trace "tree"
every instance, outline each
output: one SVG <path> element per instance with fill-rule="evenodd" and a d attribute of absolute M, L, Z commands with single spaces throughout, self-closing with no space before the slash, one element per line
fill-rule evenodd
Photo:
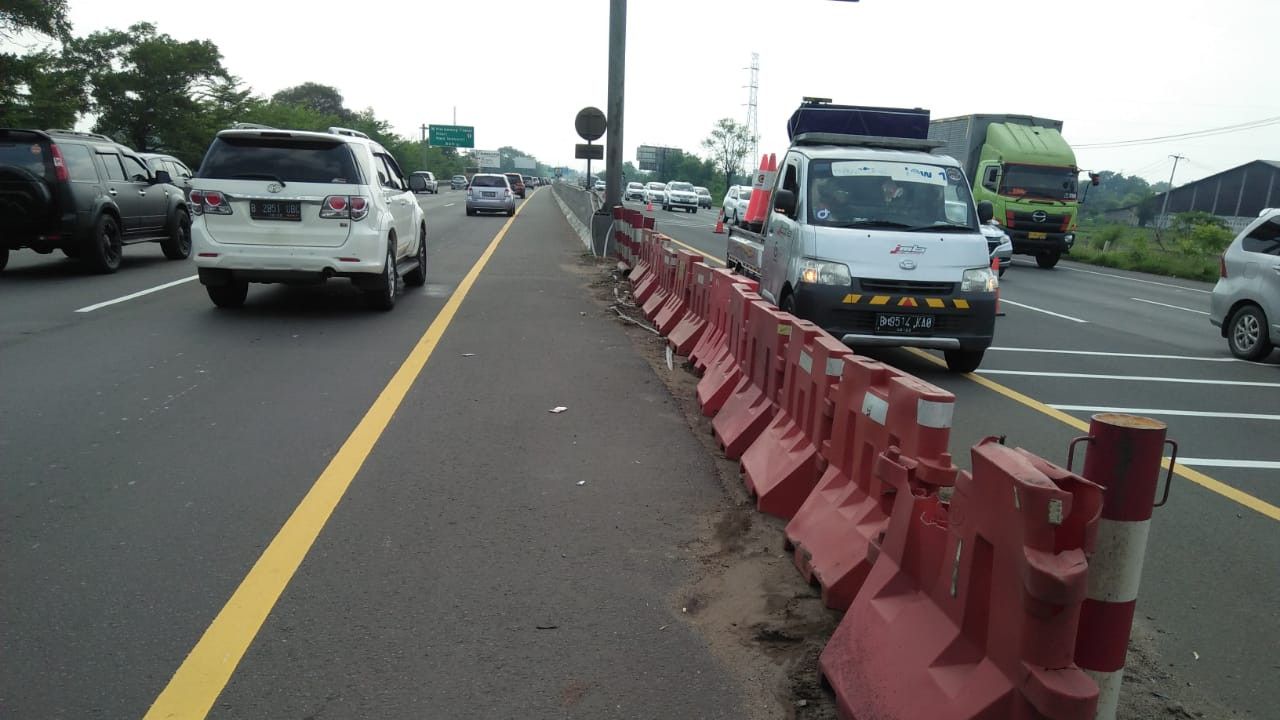
<path fill-rule="evenodd" d="M 69 128 L 74 126 L 78 117 L 89 109 L 83 69 L 63 52 L 43 50 L 23 56 L 3 56 L 5 70 L 0 73 L 9 79 L 0 88 L 0 126 L 52 128 Z"/>
<path fill-rule="evenodd" d="M 70 39 L 71 27 L 67 18 L 68 0 L 7 0 L 0 8 L 0 38 L 11 40 L 23 32 L 33 32 L 46 36 L 63 40 Z"/>
<path fill-rule="evenodd" d="M 303 107 L 322 115 L 332 115 L 344 122 L 350 121 L 356 115 L 345 107 L 343 96 L 336 88 L 312 82 L 305 83 L 285 89 L 274 94 L 271 99 L 274 103 Z"/>
<path fill-rule="evenodd" d="M 222 66 L 222 57 L 216 45 L 209 41 L 180 42 L 168 35 L 157 33 L 155 25 L 146 22 L 133 25 L 126 31 L 110 30 L 97 32 L 70 44 L 89 76 L 93 109 L 99 114 L 94 130 L 108 135 L 140 152 L 200 146 L 208 142 L 201 119 L 204 109 L 200 100 L 224 91 L 233 78 Z"/>
<path fill-rule="evenodd" d="M 730 184 L 734 175 L 739 173 L 743 159 L 750 147 L 751 138 L 747 127 L 729 118 L 722 118 L 716 123 L 708 137 L 701 143 L 711 154 L 711 161 L 718 170 L 724 176 L 726 185 Z"/>

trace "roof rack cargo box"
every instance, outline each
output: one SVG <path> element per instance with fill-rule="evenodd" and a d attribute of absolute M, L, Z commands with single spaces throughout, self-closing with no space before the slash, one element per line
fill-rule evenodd
<path fill-rule="evenodd" d="M 927 140 L 930 114 L 928 110 L 919 108 L 914 109 L 837 105 L 807 99 L 793 114 L 788 122 L 788 138 L 793 141 L 800 135 L 807 135 L 811 138 L 817 135 L 829 136 L 838 135 L 865 136 L 919 140 Z"/>

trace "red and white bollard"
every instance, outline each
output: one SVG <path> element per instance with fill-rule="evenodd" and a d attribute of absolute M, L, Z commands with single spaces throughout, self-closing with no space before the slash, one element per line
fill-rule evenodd
<path fill-rule="evenodd" d="M 1089 442 L 1082 475 L 1086 479 L 1105 487 L 1104 502 L 1098 527 L 1095 552 L 1089 559 L 1087 597 L 1082 606 L 1075 651 L 1075 663 L 1093 677 L 1099 688 L 1096 720 L 1113 720 L 1116 716 L 1127 650 L 1137 599 L 1153 508 L 1166 502 L 1178 445 L 1166 437 L 1167 425 L 1154 419 L 1109 413 L 1092 416 L 1088 437 L 1078 439 L 1071 444 L 1071 455 L 1079 442 Z M 1163 499 L 1155 503 L 1165 444 L 1171 444 L 1173 448 Z"/>

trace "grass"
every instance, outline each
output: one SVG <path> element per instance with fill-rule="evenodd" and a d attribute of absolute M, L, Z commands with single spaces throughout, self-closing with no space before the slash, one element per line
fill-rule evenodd
<path fill-rule="evenodd" d="M 1137 271 L 1179 278 L 1211 282 L 1217 279 L 1219 272 L 1219 255 L 1209 254 L 1189 248 L 1172 233 L 1164 233 L 1164 248 L 1156 241 L 1154 229 L 1130 227 L 1112 224 L 1090 224 L 1079 227 L 1076 244 L 1068 257 L 1074 261 L 1118 269 Z"/>

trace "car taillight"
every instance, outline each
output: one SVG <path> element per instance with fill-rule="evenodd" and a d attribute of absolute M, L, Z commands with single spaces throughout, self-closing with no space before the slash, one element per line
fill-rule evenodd
<path fill-rule="evenodd" d="M 510 189 L 506 189 L 504 197 L 507 198 L 512 198 L 514 194 L 512 190 Z"/>
<path fill-rule="evenodd" d="M 1220 278 L 1224 279 L 1228 277 L 1227 267 L 1225 261 L 1225 251 L 1220 257 Z"/>
<path fill-rule="evenodd" d="M 190 201 L 193 213 L 198 214 L 207 214 L 230 215 L 233 211 L 226 196 L 219 191 L 205 190 L 191 190 Z"/>
<path fill-rule="evenodd" d="M 344 219 L 359 220 L 368 215 L 368 199 L 362 196 L 331 195 L 324 199 L 319 216 L 326 219 Z"/>
<path fill-rule="evenodd" d="M 50 144 L 50 150 L 55 172 L 56 179 L 60 182 L 67 182 L 69 179 L 68 171 L 62 154 L 59 147 L 55 144 Z"/>

